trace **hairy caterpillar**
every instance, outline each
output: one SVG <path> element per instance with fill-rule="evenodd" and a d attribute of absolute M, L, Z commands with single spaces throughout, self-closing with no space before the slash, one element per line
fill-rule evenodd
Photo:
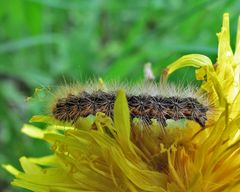
<path fill-rule="evenodd" d="M 136 118 L 140 118 L 145 122 L 150 123 L 151 119 L 155 119 L 164 127 L 167 125 L 166 120 L 171 119 L 175 120 L 184 119 L 192 120 L 204 127 L 207 119 L 206 113 L 209 109 L 206 103 L 202 102 L 202 98 L 198 95 L 194 93 L 194 89 L 190 88 L 184 90 L 181 88 L 177 88 L 171 85 L 170 88 L 165 86 L 158 86 L 154 84 L 148 85 L 143 89 L 143 86 L 138 87 L 134 90 L 127 90 L 127 98 L 131 119 Z M 113 116 L 113 108 L 116 97 L 116 88 L 112 91 L 101 90 L 94 88 L 91 89 L 81 90 L 75 93 L 70 93 L 58 99 L 53 106 L 52 113 L 55 118 L 61 121 L 76 122 L 79 117 L 86 117 L 90 115 L 94 115 L 98 112 L 102 112 L 111 117 Z"/>

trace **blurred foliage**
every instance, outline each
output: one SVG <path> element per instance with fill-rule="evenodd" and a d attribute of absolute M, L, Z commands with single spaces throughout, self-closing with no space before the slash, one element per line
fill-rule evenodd
<path fill-rule="evenodd" d="M 123 1 L 85 0 L 13 0 L 9 1 L 3 0 L 0 7 L 0 105 L 0 163 L 11 163 L 17 166 L 17 160 L 21 155 L 36 156 L 49 153 L 48 147 L 21 134 L 20 129 L 23 123 L 27 121 L 34 114 L 43 113 L 45 107 L 40 98 L 30 102 L 26 102 L 26 98 L 34 93 L 35 87 L 47 87 L 61 84 L 65 81 L 72 82 L 77 80 L 82 81 L 93 78 L 102 77 L 106 81 L 116 79 L 121 80 L 140 81 L 143 77 L 143 65 L 147 62 L 153 63 L 153 69 L 158 78 L 164 67 L 184 54 L 193 53 L 205 54 L 215 60 L 217 52 L 217 42 L 216 33 L 220 31 L 222 16 L 224 12 L 229 12 L 233 23 L 231 31 L 235 34 L 238 14 L 240 9 L 239 0 L 220 0 L 216 1 L 206 0 L 145 0 L 139 1 L 129 0 Z M 194 81 L 194 72 L 191 68 L 177 73 L 171 78 L 176 81 Z M 0 180 L 6 180 L 11 179 L 7 173 L 0 169 Z"/>

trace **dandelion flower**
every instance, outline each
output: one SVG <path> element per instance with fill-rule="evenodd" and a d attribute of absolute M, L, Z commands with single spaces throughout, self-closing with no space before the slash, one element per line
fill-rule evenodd
<path fill-rule="evenodd" d="M 88 118 L 80 119 L 78 129 L 71 126 L 67 127 L 55 122 L 51 117 L 43 116 L 34 116 L 30 122 L 44 122 L 49 126 L 44 130 L 28 124 L 23 127 L 22 131 L 29 136 L 47 141 L 51 146 L 54 155 L 38 158 L 31 158 L 21 157 L 20 161 L 23 171 L 19 171 L 10 165 L 3 165 L 5 169 L 14 175 L 13 185 L 35 191 L 59 191 L 63 192 L 92 191 L 128 191 L 135 192 L 139 191 L 160 192 L 217 192 L 221 191 L 232 192 L 240 191 L 240 132 L 239 128 L 240 118 L 240 82 L 239 78 L 240 54 L 240 24 L 238 29 L 236 49 L 234 55 L 230 46 L 229 23 L 229 15 L 224 13 L 222 31 L 218 34 L 219 42 L 218 59 L 214 66 L 210 59 L 203 55 L 193 54 L 184 56 L 166 68 L 165 79 L 177 69 L 187 66 L 196 67 L 196 78 L 203 81 L 200 90 L 206 92 L 209 100 L 213 104 L 218 114 L 209 113 L 207 118 L 213 120 L 203 129 L 196 122 L 188 121 L 182 126 L 177 123 L 168 125 L 163 132 L 157 123 L 149 125 L 146 130 L 142 130 L 139 124 L 131 124 L 127 101 L 124 90 L 119 90 L 115 102 L 113 119 L 102 113 L 97 113 L 95 119 L 95 130 L 91 129 L 92 123 Z"/>

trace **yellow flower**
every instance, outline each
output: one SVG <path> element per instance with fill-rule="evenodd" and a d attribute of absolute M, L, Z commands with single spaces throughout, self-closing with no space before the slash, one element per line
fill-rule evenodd
<path fill-rule="evenodd" d="M 207 117 L 214 120 L 203 130 L 196 122 L 188 121 L 183 125 L 179 123 L 171 124 L 163 131 L 158 124 L 153 124 L 143 131 L 140 124 L 130 124 L 129 111 L 125 94 L 123 90 L 118 91 L 117 98 L 115 102 L 113 120 L 102 113 L 97 113 L 95 121 L 96 130 L 91 129 L 92 123 L 90 118 L 79 119 L 77 128 L 60 124 L 50 117 L 44 116 L 36 116 L 32 118 L 31 122 L 44 122 L 49 125 L 44 131 L 31 125 L 25 125 L 22 130 L 26 134 L 32 137 L 45 140 L 52 145 L 53 155 L 40 158 L 31 158 L 21 157 L 20 161 L 23 171 L 17 170 L 9 164 L 3 167 L 16 177 L 11 184 L 35 191 L 59 191 L 63 192 L 92 191 L 129 191 L 134 192 L 141 191 L 164 192 L 221 192 L 237 192 L 240 187 L 240 133 L 239 129 L 240 117 L 239 65 L 240 59 L 240 27 L 238 31 L 237 44 L 235 54 L 231 52 L 229 36 L 229 15 L 224 13 L 222 31 L 218 34 L 219 40 L 219 47 L 217 63 L 213 66 L 210 60 L 206 56 L 194 54 L 185 56 L 168 66 L 165 72 L 165 78 L 176 70 L 186 66 L 193 66 L 197 68 L 196 78 L 203 81 L 200 91 L 206 91 L 210 101 L 213 105 L 214 109 Z"/>

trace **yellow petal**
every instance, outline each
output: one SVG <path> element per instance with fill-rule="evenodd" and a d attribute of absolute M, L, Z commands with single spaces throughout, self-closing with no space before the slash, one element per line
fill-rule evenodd
<path fill-rule="evenodd" d="M 168 66 L 165 70 L 165 71 L 164 75 L 163 73 L 164 79 L 167 79 L 170 74 L 171 74 L 178 69 L 191 66 L 192 67 L 198 68 L 202 67 L 210 71 L 210 72 L 214 71 L 211 60 L 207 57 L 203 55 L 197 54 L 189 54 L 191 55 L 186 55 L 182 57 Z"/>
<path fill-rule="evenodd" d="M 15 176 L 16 176 L 21 172 L 19 171 L 11 165 L 7 164 L 5 164 L 1 166 L 3 167 L 3 168 L 10 173 Z"/>
<path fill-rule="evenodd" d="M 219 42 L 218 47 L 218 54 L 217 65 L 218 63 L 217 72 L 218 73 L 220 79 L 224 79 L 226 73 L 230 70 L 231 64 L 233 60 L 233 55 L 232 50 L 230 44 L 230 40 L 229 21 L 229 14 L 227 13 L 225 13 L 223 17 L 223 20 L 221 32 L 218 35 Z"/>
<path fill-rule="evenodd" d="M 132 162 L 128 161 L 121 152 L 113 148 L 111 149 L 112 151 L 113 157 L 121 170 L 128 178 L 131 181 L 137 186 L 141 189 L 146 191 L 165 192 L 164 187 L 167 179 L 165 175 L 155 171 L 146 170 L 140 169 Z"/>
<path fill-rule="evenodd" d="M 21 165 L 24 171 L 29 174 L 40 174 L 42 173 L 42 169 L 30 161 L 25 157 L 21 157 L 20 160 Z"/>
<path fill-rule="evenodd" d="M 41 131 L 41 129 L 34 126 L 33 125 L 25 124 L 21 130 L 22 132 L 29 136 L 34 138 L 41 139 L 44 137 L 44 133 L 42 129 Z"/>
<path fill-rule="evenodd" d="M 125 94 L 126 93 L 122 90 L 119 90 L 117 93 L 116 102 L 115 100 L 114 109 L 114 125 L 118 132 L 118 137 L 121 143 L 125 143 L 128 144 L 130 141 L 130 132 L 131 128 L 130 127 L 130 118 L 128 106 L 127 101 Z"/>

